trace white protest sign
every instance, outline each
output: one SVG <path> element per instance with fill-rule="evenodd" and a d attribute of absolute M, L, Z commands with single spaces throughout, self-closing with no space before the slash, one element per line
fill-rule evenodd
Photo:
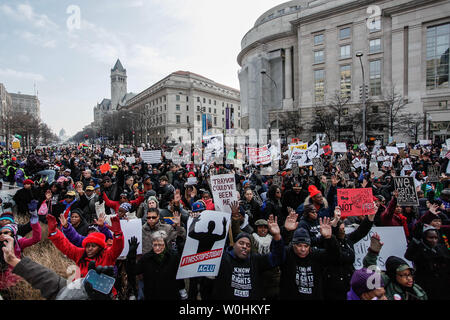
<path fill-rule="evenodd" d="M 137 149 L 138 153 L 142 153 L 140 152 L 144 151 L 143 147 L 138 147 Z"/>
<path fill-rule="evenodd" d="M 369 150 L 368 149 L 367 146 L 363 143 L 362 142 L 359 146 L 360 150 L 365 151 Z"/>
<path fill-rule="evenodd" d="M 406 143 L 397 143 L 396 146 L 397 148 L 401 148 L 405 149 L 406 147 Z"/>
<path fill-rule="evenodd" d="M 211 184 L 211 189 L 213 197 L 216 210 L 231 213 L 231 203 L 238 200 L 238 193 L 236 189 L 235 174 L 224 174 L 222 175 L 213 175 L 210 180 Z"/>
<path fill-rule="evenodd" d="M 421 145 L 431 145 L 431 140 L 420 140 L 419 143 Z"/>
<path fill-rule="evenodd" d="M 189 177 L 187 180 L 187 185 L 196 185 L 197 183 L 197 177 Z"/>
<path fill-rule="evenodd" d="M 156 164 L 161 163 L 161 150 L 151 150 L 149 151 L 141 151 L 140 154 L 141 157 L 144 162 L 148 164 Z"/>
<path fill-rule="evenodd" d="M 355 168 L 357 169 L 361 167 L 361 163 L 359 159 L 358 158 L 354 158 L 356 159 L 353 159 L 352 163 Z"/>
<path fill-rule="evenodd" d="M 399 151 L 397 147 L 387 146 L 386 145 L 386 149 L 387 153 L 392 154 L 399 154 Z"/>
<path fill-rule="evenodd" d="M 367 253 L 370 246 L 370 239 L 373 234 L 376 233 L 380 236 L 380 240 L 384 243 L 377 260 L 377 265 L 383 271 L 387 270 L 385 264 L 388 257 L 393 256 L 399 257 L 405 260 L 412 268 L 412 262 L 404 258 L 407 247 L 407 242 L 403 227 L 373 227 L 368 234 L 368 235 L 354 245 L 355 255 L 355 259 L 354 266 L 356 270 L 363 268 L 363 260 Z M 345 228 L 346 234 L 350 233 L 355 229 L 351 228 Z"/>
<path fill-rule="evenodd" d="M 108 148 L 105 148 L 104 155 L 109 157 L 113 157 L 114 152 L 112 152 L 114 151 Z"/>
<path fill-rule="evenodd" d="M 332 142 L 332 148 L 333 152 L 338 153 L 346 153 L 347 151 L 346 143 L 344 142 Z"/>
<path fill-rule="evenodd" d="M 446 139 L 446 146 L 449 151 L 450 149 L 450 138 L 448 139 Z"/>
<path fill-rule="evenodd" d="M 127 254 L 128 254 L 129 248 L 128 240 L 130 240 L 133 236 L 137 238 L 139 245 L 137 249 L 137 254 L 142 254 L 142 224 L 141 219 L 131 219 L 129 220 L 120 220 L 121 228 L 122 231 L 124 236 L 124 248 L 121 254 L 120 255 L 121 258 L 126 258 Z"/>
<path fill-rule="evenodd" d="M 183 279 L 202 276 L 217 276 L 224 249 L 226 238 L 230 224 L 230 214 L 225 212 L 213 211 L 206 210 L 200 213 L 199 217 L 195 218 L 189 217 L 188 221 L 187 236 L 182 256 L 180 262 L 177 274 L 176 279 Z"/>
<path fill-rule="evenodd" d="M 205 158 L 207 164 L 209 164 L 216 161 L 217 162 L 221 163 L 222 160 L 223 162 L 224 148 L 224 143 L 223 134 L 219 134 L 217 135 L 203 136 L 203 140 L 205 144 L 204 153 L 204 160 Z"/>
<path fill-rule="evenodd" d="M 126 163 L 133 164 L 137 161 L 136 160 L 134 156 L 130 157 L 127 157 L 126 159 Z"/>
<path fill-rule="evenodd" d="M 249 147 L 247 148 L 248 152 L 248 158 L 249 164 L 260 165 L 265 165 L 271 163 L 272 159 L 271 158 L 271 153 L 268 147 L 268 145 L 266 145 L 259 148 L 253 147 Z"/>

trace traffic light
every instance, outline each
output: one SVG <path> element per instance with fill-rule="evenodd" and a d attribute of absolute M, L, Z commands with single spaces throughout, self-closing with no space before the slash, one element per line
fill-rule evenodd
<path fill-rule="evenodd" d="M 363 88 L 362 84 L 359 88 L 359 96 L 362 101 L 363 98 Z M 365 97 L 367 98 L 369 95 L 369 86 L 367 85 L 365 85 Z"/>

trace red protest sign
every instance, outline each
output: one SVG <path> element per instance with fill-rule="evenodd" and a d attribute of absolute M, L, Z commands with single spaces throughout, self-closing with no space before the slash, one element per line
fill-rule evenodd
<path fill-rule="evenodd" d="M 332 154 L 332 151 L 330 146 L 328 145 L 327 145 L 323 147 L 324 155 L 327 156 Z"/>
<path fill-rule="evenodd" d="M 102 174 L 106 173 L 106 172 L 110 171 L 111 167 L 110 167 L 109 163 L 108 163 L 101 165 L 99 168 Z"/>
<path fill-rule="evenodd" d="M 373 194 L 371 188 L 362 188 L 360 189 L 338 189 L 337 192 L 338 206 L 342 207 L 341 208 L 341 217 L 356 216 L 367 215 L 374 214 Z"/>

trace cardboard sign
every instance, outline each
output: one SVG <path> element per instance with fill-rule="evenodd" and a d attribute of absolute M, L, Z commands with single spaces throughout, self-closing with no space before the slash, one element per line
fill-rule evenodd
<path fill-rule="evenodd" d="M 365 188 L 361 189 L 337 189 L 337 196 L 338 204 L 341 208 L 341 217 L 355 216 L 368 215 L 375 213 L 374 209 L 372 188 Z"/>
<path fill-rule="evenodd" d="M 143 161 L 148 164 L 156 164 L 161 163 L 161 150 L 151 150 L 149 151 L 144 151 L 140 152 L 140 155 Z"/>
<path fill-rule="evenodd" d="M 207 210 L 200 213 L 199 217 L 195 219 L 189 217 L 187 225 L 187 234 L 186 241 L 176 277 L 176 279 L 183 279 L 195 277 L 211 276 L 214 277 L 218 274 L 227 235 L 230 224 L 231 214 L 217 211 L 209 211 Z M 211 225 L 213 227 L 211 232 L 210 230 Z"/>
<path fill-rule="evenodd" d="M 421 152 L 420 150 L 412 149 L 410 151 L 410 155 L 413 156 L 419 157 L 421 153 Z"/>
<path fill-rule="evenodd" d="M 428 175 L 428 181 L 431 182 L 439 182 L 440 180 L 439 175 L 440 177 L 440 170 L 441 170 L 440 166 L 436 165 L 432 166 L 429 166 L 428 168 L 428 172 L 427 177 Z"/>
<path fill-rule="evenodd" d="M 413 177 L 405 176 L 400 177 L 394 177 L 394 182 L 395 188 L 399 194 L 397 200 L 397 204 L 400 206 L 418 206 L 419 204 L 417 193 Z"/>
<path fill-rule="evenodd" d="M 132 219 L 128 220 L 120 220 L 121 227 L 124 237 L 124 248 L 121 254 L 120 255 L 121 258 L 126 258 L 127 254 L 128 254 L 129 248 L 128 240 L 130 240 L 133 236 L 137 238 L 139 243 L 137 250 L 137 254 L 142 254 L 142 224 L 141 219 Z"/>
<path fill-rule="evenodd" d="M 277 175 L 276 174 L 273 178 L 272 184 L 275 185 L 279 186 L 280 188 L 282 185 L 283 180 L 282 176 Z"/>
<path fill-rule="evenodd" d="M 383 271 L 387 270 L 385 264 L 388 257 L 393 256 L 399 257 L 403 259 L 412 267 L 412 262 L 404 258 L 407 247 L 407 242 L 403 227 L 373 227 L 366 236 L 354 245 L 355 257 L 354 268 L 357 270 L 363 268 L 363 260 L 367 253 L 370 246 L 371 236 L 376 232 L 380 237 L 380 239 L 384 244 L 377 258 L 377 266 Z M 347 226 L 345 229 L 346 234 L 352 233 L 355 229 Z"/>
<path fill-rule="evenodd" d="M 236 189 L 235 176 L 234 174 L 226 174 L 222 175 L 215 175 L 211 176 L 211 189 L 213 197 L 216 210 L 224 212 L 231 213 L 231 203 L 238 200 L 238 193 Z"/>
<path fill-rule="evenodd" d="M 346 143 L 344 142 L 332 142 L 332 149 L 334 153 L 346 153 L 347 151 Z"/>

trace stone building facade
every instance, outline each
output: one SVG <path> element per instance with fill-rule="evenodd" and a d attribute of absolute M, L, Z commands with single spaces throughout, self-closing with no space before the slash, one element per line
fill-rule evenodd
<path fill-rule="evenodd" d="M 11 96 L 7 91 L 5 87 L 1 82 L 0 84 L 0 140 L 1 144 L 6 143 L 6 137 L 8 133 L 6 124 L 8 115 L 12 108 L 12 100 Z"/>
<path fill-rule="evenodd" d="M 419 138 L 444 140 L 450 137 L 450 111 L 448 106 L 450 98 L 448 53 L 450 40 L 450 0 L 395 0 L 391 1 L 369 0 L 298 0 L 284 3 L 269 10 L 261 16 L 242 39 L 240 52 L 237 59 L 241 69 L 239 73 L 243 127 L 261 128 L 276 127 L 278 120 L 294 112 L 298 115 L 300 126 L 304 128 L 299 137 L 306 140 L 313 139 L 319 133 L 314 128 L 314 120 L 318 112 L 325 110 L 334 101 L 337 94 L 348 99 L 344 110 L 344 119 L 353 115 L 361 108 L 361 95 L 364 70 L 364 82 L 368 87 L 368 105 L 365 116 L 369 119 L 379 118 L 380 123 L 372 123 L 367 128 L 367 138 L 376 138 L 388 142 L 390 134 L 387 124 L 386 98 L 393 89 L 406 102 L 405 113 L 420 115 L 421 128 Z M 357 124 L 353 123 L 339 128 L 342 139 L 353 139 Z M 411 137 L 400 133 L 392 138 L 411 142 Z M 361 58 L 357 57 L 356 52 L 362 52 Z"/>
<path fill-rule="evenodd" d="M 36 119 L 40 121 L 40 102 L 39 98 L 35 95 L 29 95 L 17 93 L 10 93 L 11 98 L 12 102 L 12 110 L 24 113 L 28 113 Z"/>

